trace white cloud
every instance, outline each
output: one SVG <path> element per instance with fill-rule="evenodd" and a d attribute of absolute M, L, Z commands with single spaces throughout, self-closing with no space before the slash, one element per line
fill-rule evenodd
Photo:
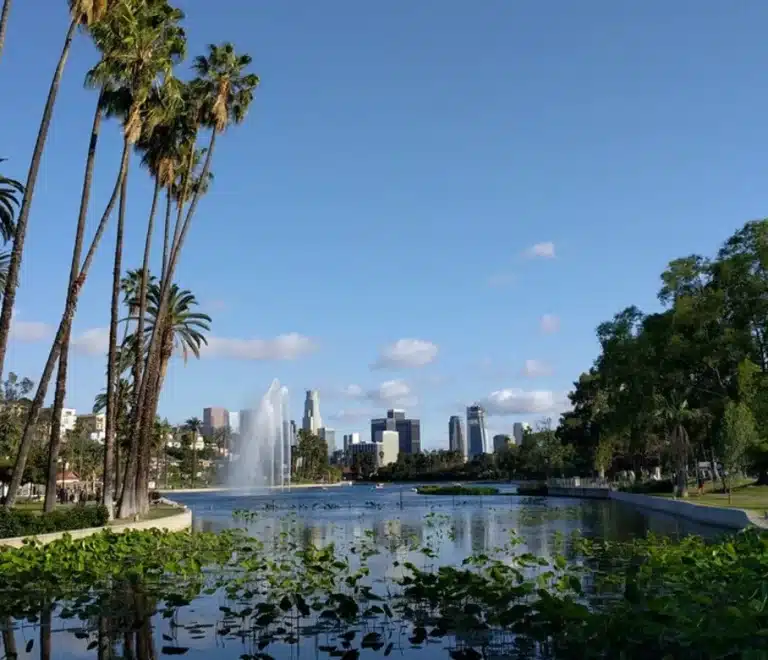
<path fill-rule="evenodd" d="M 367 390 L 356 384 L 348 385 L 343 391 L 344 395 L 350 398 L 360 400 L 364 400 L 380 404 L 405 405 L 415 405 L 416 400 L 411 388 L 404 380 L 390 380 L 382 383 L 376 388 Z"/>
<path fill-rule="evenodd" d="M 411 387 L 404 380 L 391 380 L 381 383 L 378 387 L 367 390 L 359 385 L 355 384 L 350 385 L 343 389 L 342 393 L 348 398 L 371 405 L 363 405 L 345 408 L 330 416 L 333 420 L 344 421 L 352 421 L 377 417 L 382 415 L 382 406 L 396 406 L 409 407 L 417 405 L 417 399 L 413 394 Z"/>
<path fill-rule="evenodd" d="M 108 352 L 109 342 L 109 329 L 104 327 L 90 329 L 73 339 L 71 343 L 74 350 L 79 353 L 86 355 L 98 356 L 104 355 Z"/>
<path fill-rule="evenodd" d="M 273 339 L 246 339 L 228 338 L 212 336 L 208 338 L 208 345 L 201 348 L 201 356 L 247 360 L 293 360 L 315 351 L 317 347 L 311 339 L 297 333 L 290 333 L 278 336 Z"/>
<path fill-rule="evenodd" d="M 10 331 L 10 340 L 28 343 L 32 343 L 41 341 L 52 335 L 54 330 L 48 323 L 32 321 L 21 321 L 15 320 L 12 316 Z"/>
<path fill-rule="evenodd" d="M 489 415 L 501 416 L 523 414 L 541 414 L 559 412 L 559 408 L 562 408 L 562 401 L 551 391 L 527 391 L 517 388 L 509 388 L 493 392 L 480 402 Z"/>
<path fill-rule="evenodd" d="M 371 367 L 375 368 L 421 367 L 433 362 L 437 356 L 438 346 L 431 342 L 419 339 L 401 339 L 382 349 L 378 360 Z"/>
<path fill-rule="evenodd" d="M 557 332 L 560 328 L 560 319 L 556 316 L 552 314 L 544 314 L 540 319 L 540 330 L 546 334 L 551 334 Z"/>
<path fill-rule="evenodd" d="M 314 351 L 316 347 L 312 340 L 297 333 L 289 333 L 269 340 L 261 339 L 245 339 L 227 338 L 212 336 L 208 338 L 208 345 L 201 346 L 201 357 L 210 358 L 225 358 L 247 360 L 292 360 Z M 73 348 L 83 355 L 104 355 L 108 352 L 109 332 L 108 328 L 93 328 L 72 340 Z"/>
<path fill-rule="evenodd" d="M 527 256 L 534 258 L 555 258 L 555 246 L 553 242 L 540 242 L 530 247 L 526 252 Z"/>
<path fill-rule="evenodd" d="M 532 378 L 551 375 L 553 370 L 550 365 L 542 361 L 534 359 L 530 359 L 525 361 L 522 371 L 523 375 L 527 377 Z"/>

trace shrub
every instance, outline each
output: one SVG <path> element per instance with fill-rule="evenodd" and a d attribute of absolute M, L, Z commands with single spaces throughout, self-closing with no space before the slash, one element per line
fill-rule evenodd
<path fill-rule="evenodd" d="M 519 485 L 517 488 L 517 493 L 518 495 L 539 497 L 548 495 L 548 488 L 546 484 L 543 483 L 539 484 L 533 484 Z"/>
<path fill-rule="evenodd" d="M 104 526 L 109 518 L 107 509 L 103 506 L 89 506 L 79 505 L 71 508 L 57 509 L 50 513 L 38 514 L 29 511 L 0 509 L 0 538 L 26 536 Z"/>
<path fill-rule="evenodd" d="M 499 495 L 499 489 L 491 487 L 476 487 L 454 486 L 425 486 L 417 489 L 418 494 L 431 495 L 449 495 L 454 496 L 458 495 L 479 496 L 484 496 Z"/>
<path fill-rule="evenodd" d="M 674 492 L 674 486 L 672 481 L 668 479 L 664 480 L 654 481 L 649 481 L 620 486 L 620 491 L 639 494 L 666 494 Z"/>

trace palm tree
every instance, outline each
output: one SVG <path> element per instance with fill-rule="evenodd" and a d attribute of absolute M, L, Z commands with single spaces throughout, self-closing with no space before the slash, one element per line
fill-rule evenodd
<path fill-rule="evenodd" d="M 191 436 L 192 459 L 191 484 L 193 488 L 195 487 L 197 472 L 197 439 L 202 431 L 203 425 L 202 421 L 198 417 L 193 417 L 186 420 L 184 426 Z"/>
<path fill-rule="evenodd" d="M 2 10 L 0 13 L 0 55 L 2 54 L 3 46 L 4 48 L 5 37 L 10 10 L 12 4 L 11 0 L 4 0 Z"/>
<path fill-rule="evenodd" d="M 69 0 L 70 10 L 70 22 L 66 33 L 64 42 L 50 86 L 36 140 L 28 173 L 15 233 L 0 316 L 0 373 L 4 372 L 4 362 L 10 330 L 11 316 L 14 305 L 29 216 L 42 157 L 61 80 L 76 28 L 80 25 L 90 29 L 104 18 L 113 0 Z M 10 3 L 6 0 L 0 21 L 7 21 Z M 15 492 L 11 488 L 6 499 L 15 500 Z"/>
<path fill-rule="evenodd" d="M 121 163 L 112 196 L 102 217 L 82 267 L 76 277 L 72 277 L 64 314 L 61 320 L 31 408 L 6 501 L 6 507 L 14 502 L 29 449 L 29 429 L 33 428 L 43 402 L 57 358 L 69 335 L 79 293 L 126 176 L 131 146 L 135 140 L 140 126 L 141 110 L 149 90 L 158 75 L 169 75 L 173 65 L 182 56 L 185 45 L 183 31 L 176 25 L 184 15 L 161 0 L 134 2 L 110 0 L 70 0 L 74 11 L 89 28 L 102 54 L 100 62 L 89 72 L 88 81 L 101 85 L 100 100 L 105 114 L 124 117 L 124 136 Z M 9 270 L 6 294 L 14 288 L 14 260 L 26 206 L 23 199 Z M 0 323 L 0 369 L 8 337 L 3 338 L 7 299 L 4 299 Z M 105 449 L 105 480 L 111 479 L 112 469 L 106 469 L 106 464 L 113 459 L 111 436 L 108 431 Z M 109 499 L 111 490 L 105 482 L 104 495 Z M 57 382 L 66 383 L 65 374 Z M 25 199 L 30 194 L 28 181 Z M 63 389 L 58 400 L 63 403 Z"/>
<path fill-rule="evenodd" d="M 221 46 L 210 45 L 208 55 L 198 57 L 195 62 L 196 77 L 190 85 L 192 93 L 188 103 L 188 118 L 193 133 L 201 125 L 211 128 L 211 136 L 204 163 L 199 179 L 204 183 L 208 180 L 217 135 L 225 130 L 230 124 L 239 124 L 244 120 L 259 82 L 258 75 L 243 73 L 253 60 L 247 55 L 237 55 L 232 44 L 226 43 Z M 150 339 L 147 362 L 147 375 L 142 381 L 138 407 L 147 415 L 141 424 L 140 444 L 147 444 L 151 433 L 151 422 L 155 414 L 159 392 L 151 392 L 150 387 L 161 382 L 160 373 L 162 361 L 162 339 L 159 335 L 159 329 L 163 327 L 163 318 L 168 310 L 171 284 L 181 251 L 204 186 L 200 185 L 192 196 L 182 225 L 180 205 L 176 231 L 178 236 L 171 247 L 166 271 L 161 278 L 158 332 L 153 332 Z M 179 200 L 184 201 L 189 187 L 194 156 L 194 151 L 190 149 Z M 147 502 L 141 501 L 140 506 L 145 507 Z"/>
<path fill-rule="evenodd" d="M 688 464 L 691 445 L 687 428 L 691 422 L 701 417 L 700 411 L 690 408 L 686 397 L 682 396 L 675 392 L 671 392 L 668 396 L 656 395 L 655 400 L 655 406 L 657 421 L 661 428 L 665 432 L 671 453 L 676 474 L 675 494 L 679 497 L 688 498 Z"/>
<path fill-rule="evenodd" d="M 22 193 L 24 189 L 22 184 L 15 180 L 0 175 L 0 235 L 6 243 L 12 238 L 15 232 L 15 209 L 18 205 L 17 194 Z M 10 260 L 10 252 L 4 251 L 0 253 L 0 288 L 4 291 Z M 0 159 L 1 162 L 6 159 Z"/>
<path fill-rule="evenodd" d="M 163 259 L 163 272 L 165 268 L 171 209 L 171 187 L 173 183 L 178 136 L 176 125 L 178 115 L 183 106 L 183 84 L 174 78 L 167 78 L 162 85 L 151 93 L 146 105 L 144 128 L 139 140 L 138 149 L 143 152 L 142 164 L 149 169 L 154 179 L 154 190 L 145 238 L 142 268 L 138 272 L 133 299 L 133 309 L 128 311 L 137 319 L 136 336 L 141 339 L 134 344 L 133 380 L 136 384 L 131 422 L 132 455 L 138 455 L 138 446 L 141 421 L 141 411 L 139 397 L 145 359 L 144 342 L 147 299 L 147 289 L 150 283 L 149 267 L 156 209 L 161 188 L 165 188 L 167 192 L 165 220 L 165 239 Z"/>
<path fill-rule="evenodd" d="M 24 186 L 18 181 L 0 175 L 0 235 L 4 242 L 8 242 L 14 235 L 16 228 L 15 219 L 15 209 L 18 205 L 17 195 L 24 193 Z M 3 163 L 6 159 L 0 159 Z"/>
<path fill-rule="evenodd" d="M 194 295 L 175 284 L 171 286 L 169 312 L 161 322 L 163 326 L 158 326 L 160 299 L 161 292 L 159 284 L 153 283 L 149 288 L 147 296 L 147 310 L 145 322 L 145 338 L 157 334 L 162 338 L 162 346 L 160 366 L 156 382 L 152 383 L 153 396 L 157 396 L 162 388 L 170 359 L 175 354 L 181 354 L 185 362 L 192 356 L 199 358 L 201 348 L 207 341 L 204 333 L 210 331 L 211 318 L 206 314 L 193 311 L 199 305 Z M 133 479 L 139 495 L 143 497 L 147 488 L 146 479 L 148 474 L 149 458 L 148 445 L 142 445 L 138 458 L 138 469 L 134 472 Z M 143 416 L 156 409 L 157 402 L 155 397 L 150 403 L 150 409 L 138 412 Z M 129 485 L 128 479 L 131 474 L 126 466 L 123 490 L 125 492 Z M 120 517 L 126 517 L 134 512 L 124 513 L 121 505 Z M 148 371 L 143 378 L 149 377 Z"/>
<path fill-rule="evenodd" d="M 162 2 L 150 2 L 136 6 L 122 5 L 115 22 L 116 28 L 109 33 L 108 38 L 112 43 L 119 44 L 111 53 L 119 71 L 114 84 L 130 102 L 124 108 L 123 129 L 125 146 L 132 145 L 141 137 L 145 104 L 159 78 L 164 79 L 171 76 L 173 66 L 183 58 L 186 46 L 185 36 L 178 24 L 184 14 Z M 105 454 L 105 477 L 104 498 L 111 498 L 111 484 L 105 483 L 112 473 L 111 464 L 115 433 L 116 380 L 121 262 L 123 246 L 123 233 L 127 196 L 127 172 L 123 172 L 122 188 L 115 251 L 108 360 Z M 132 439 L 130 452 L 126 466 L 135 466 L 137 440 Z M 146 263 L 140 281 L 141 299 L 146 286 Z M 138 378 L 141 367 L 137 357 L 135 369 Z M 141 346 L 137 343 L 137 355 L 142 355 Z M 150 225 L 154 217 L 154 208 L 150 215 Z M 104 503 L 111 510 L 111 501 Z"/>

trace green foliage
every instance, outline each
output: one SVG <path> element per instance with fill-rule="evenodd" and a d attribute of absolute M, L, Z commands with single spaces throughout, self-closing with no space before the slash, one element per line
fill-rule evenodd
<path fill-rule="evenodd" d="M 269 546 L 236 530 L 219 533 L 104 532 L 78 541 L 66 538 L 44 547 L 33 543 L 19 549 L 0 550 L 0 576 L 4 582 L 0 616 L 26 617 L 33 623 L 55 603 L 61 619 L 81 619 L 72 629 L 85 646 L 96 639 L 95 623 L 105 617 L 122 635 L 145 629 L 148 621 L 169 622 L 162 635 L 165 654 L 183 654 L 186 648 L 177 641 L 178 628 L 191 619 L 185 634 L 200 640 L 254 640 L 253 658 L 273 657 L 267 650 L 301 643 L 301 636 L 322 636 L 321 657 L 356 657 L 362 649 L 391 652 L 390 644 L 415 650 L 440 639 L 459 644 L 453 658 L 476 659 L 489 647 L 504 648 L 512 658 L 685 658 L 758 657 L 768 651 L 768 618 L 761 589 L 768 566 L 768 534 L 753 529 L 709 543 L 693 536 L 677 542 L 651 536 L 630 542 L 611 543 L 578 538 L 562 539 L 564 553 L 545 558 L 517 549 L 520 539 L 514 536 L 505 547 L 468 557 L 460 566 L 432 566 L 444 519 L 431 513 L 426 527 L 434 533 L 419 543 L 394 535 L 374 541 L 373 531 L 340 547 L 301 543 L 296 533 L 281 533 Z M 390 552 L 392 565 L 384 584 L 368 570 L 369 559 Z M 216 615 L 207 617 L 194 600 L 204 594 L 220 604 Z M 425 562 L 403 559 L 403 548 L 424 557 Z M 183 612 L 188 605 L 195 613 L 191 618 Z"/>
<path fill-rule="evenodd" d="M 757 444 L 759 439 L 756 431 L 754 418 L 748 405 L 744 402 L 737 403 L 730 400 L 726 405 L 722 427 L 720 447 L 721 460 L 726 474 L 727 485 L 730 491 L 732 480 L 736 472 L 741 469 L 744 465 L 748 450 Z"/>
<path fill-rule="evenodd" d="M 0 175 L 0 236 L 4 242 L 8 242 L 13 237 L 15 230 L 15 213 L 20 201 L 20 197 L 24 191 L 24 187 L 19 181 Z M 1 164 L 5 159 L 0 159 Z"/>
<path fill-rule="evenodd" d="M 372 454 L 367 452 L 365 453 L 358 453 L 353 456 L 352 464 L 352 468 L 355 472 L 358 478 L 363 479 L 369 479 L 376 471 L 376 457 Z"/>
<path fill-rule="evenodd" d="M 583 470 L 611 471 L 632 470 L 638 475 L 660 466 L 677 473 L 682 481 L 692 461 L 736 450 L 733 458 L 768 483 L 768 350 L 762 336 L 768 320 L 768 220 L 749 222 L 726 241 L 714 258 L 692 255 L 671 261 L 663 274 L 659 298 L 666 310 L 648 315 L 631 305 L 597 328 L 600 351 L 590 371 L 582 375 L 569 396 L 574 408 L 563 416 L 557 435 L 574 450 L 574 465 Z M 741 440 L 724 444 L 726 426 Z"/>
<path fill-rule="evenodd" d="M 298 433 L 298 443 L 292 454 L 292 473 L 296 482 L 312 483 L 338 481 L 341 476 L 337 469 L 332 469 L 329 464 L 328 447 L 326 442 L 319 436 L 302 429 Z"/>
<path fill-rule="evenodd" d="M 669 494 L 674 492 L 675 488 L 675 484 L 669 479 L 663 480 L 652 480 L 630 484 L 623 484 L 619 489 L 625 492 L 644 494 Z"/>
<path fill-rule="evenodd" d="M 109 519 L 107 509 L 102 506 L 75 506 L 67 508 L 56 509 L 52 512 L 39 514 L 27 511 L 15 509 L 0 508 L 0 538 L 18 537 L 104 526 Z"/>
<path fill-rule="evenodd" d="M 487 487 L 474 486 L 470 487 L 457 485 L 455 486 L 424 486 L 417 489 L 418 493 L 424 495 L 473 496 L 491 496 L 499 494 L 499 488 Z"/>

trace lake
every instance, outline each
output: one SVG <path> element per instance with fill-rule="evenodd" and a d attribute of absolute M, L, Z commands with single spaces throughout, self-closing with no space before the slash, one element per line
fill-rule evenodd
<path fill-rule="evenodd" d="M 547 558 L 568 548 L 568 537 L 577 530 L 587 536 L 619 541 L 651 533 L 675 537 L 691 533 L 711 537 L 723 532 L 666 515 L 642 511 L 619 502 L 545 498 L 523 498 L 505 493 L 497 496 L 423 496 L 412 491 L 413 485 L 386 485 L 383 489 L 357 485 L 254 494 L 212 493 L 178 493 L 171 497 L 193 509 L 195 531 L 217 532 L 240 527 L 263 544 L 265 556 L 333 543 L 338 559 L 349 560 L 350 572 L 365 565 L 371 585 L 384 594 L 401 575 L 407 562 L 422 568 L 461 564 L 470 555 L 497 553 L 512 541 L 516 550 Z M 85 620 L 61 619 L 54 610 L 49 631 L 41 635 L 38 621 L 12 621 L 3 634 L 4 652 L 16 652 L 19 658 L 63 659 L 129 657 L 148 660 L 164 655 L 182 655 L 186 658 L 263 660 L 299 657 L 299 653 L 319 658 L 342 657 L 345 652 L 333 630 L 321 626 L 311 632 L 306 629 L 297 644 L 270 642 L 233 621 L 235 609 L 222 589 L 211 589 L 169 616 L 152 612 L 162 607 L 154 600 L 141 601 L 133 591 L 125 600 L 142 606 L 108 620 L 90 615 Z M 422 644 L 404 641 L 410 632 L 375 627 L 373 623 L 365 623 L 359 634 L 381 635 L 382 642 L 363 649 L 362 656 L 381 657 L 383 653 L 411 657 L 446 658 L 456 639 L 431 639 Z M 94 641 L 114 637 L 108 646 Z"/>

